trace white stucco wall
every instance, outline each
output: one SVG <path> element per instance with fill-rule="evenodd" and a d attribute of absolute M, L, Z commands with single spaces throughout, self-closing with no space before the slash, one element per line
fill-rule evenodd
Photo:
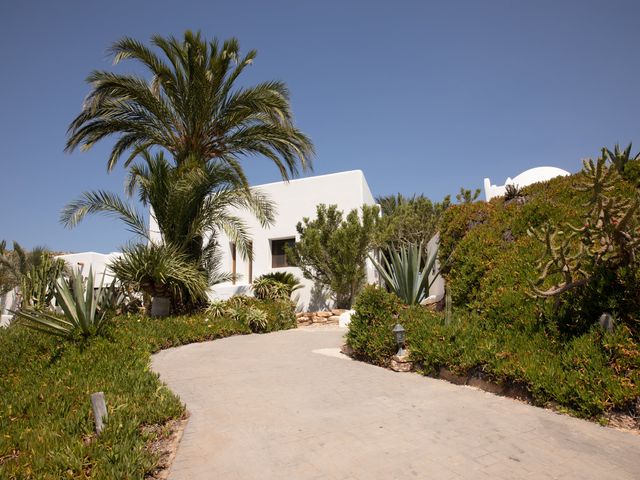
<path fill-rule="evenodd" d="M 94 283 L 97 288 L 103 280 L 104 273 L 104 286 L 108 285 L 113 281 L 113 276 L 108 270 L 107 266 L 112 260 L 122 255 L 120 252 L 113 252 L 108 254 L 104 254 L 93 252 L 80 252 L 82 253 L 65 254 L 54 257 L 63 259 L 71 269 L 75 271 L 80 268 L 82 274 L 86 277 L 89 273 L 91 267 L 94 275 Z"/>
<path fill-rule="evenodd" d="M 17 307 L 18 295 L 18 289 L 16 288 L 11 290 L 5 294 L 0 296 L 0 327 L 8 326 L 13 318 L 13 314 L 11 314 L 9 310 L 15 310 Z"/>
<path fill-rule="evenodd" d="M 513 178 L 507 178 L 504 185 L 499 186 L 491 184 L 489 177 L 484 179 L 485 200 L 488 201 L 495 197 L 502 196 L 505 194 L 506 186 L 511 184 L 520 187 L 528 186 L 534 183 L 546 181 L 559 176 L 566 176 L 571 174 L 561 168 L 544 166 L 542 167 L 536 167 L 525 171 Z"/>
<path fill-rule="evenodd" d="M 314 218 L 317 204 L 323 203 L 328 205 L 335 204 L 346 214 L 351 210 L 365 205 L 374 205 L 375 201 L 368 186 L 362 171 L 357 170 L 293 180 L 289 182 L 277 182 L 253 187 L 269 197 L 276 205 L 277 211 L 275 223 L 265 230 L 249 212 L 241 211 L 237 213 L 246 223 L 253 238 L 254 257 L 252 270 L 254 279 L 263 274 L 275 271 L 289 271 L 301 279 L 305 287 L 293 293 L 299 310 L 308 309 L 314 310 L 332 306 L 327 298 L 317 297 L 312 298 L 312 282 L 303 278 L 300 269 L 294 267 L 272 268 L 271 240 L 297 237 L 296 226 L 304 217 Z M 238 293 L 249 293 L 248 276 L 249 262 L 241 257 L 238 251 L 236 266 L 236 272 L 243 276 L 235 285 L 228 283 L 217 285 L 211 290 L 211 298 L 227 298 Z M 232 267 L 231 247 L 228 238 L 222 234 L 219 238 L 222 256 L 222 269 L 230 272 Z M 368 265 L 367 273 L 369 281 L 375 281 L 376 277 L 372 266 Z M 152 229 L 157 227 L 152 224 Z"/>

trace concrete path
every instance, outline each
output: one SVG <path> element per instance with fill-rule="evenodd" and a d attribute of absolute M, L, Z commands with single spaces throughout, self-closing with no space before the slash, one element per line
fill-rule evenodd
<path fill-rule="evenodd" d="M 301 329 L 262 335 L 240 336 L 167 350 L 155 355 L 152 366 L 192 412 L 169 477 L 174 480 L 225 479 L 334 479 L 338 480 L 445 479 L 640 479 L 640 436 L 605 428 L 592 423 L 557 414 L 468 387 L 463 387 L 409 373 L 396 373 L 338 356 L 335 349 L 341 345 L 344 331 L 336 329 Z"/>

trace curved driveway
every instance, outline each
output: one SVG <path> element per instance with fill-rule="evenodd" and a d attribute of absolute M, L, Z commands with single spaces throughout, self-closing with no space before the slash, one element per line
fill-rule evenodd
<path fill-rule="evenodd" d="M 264 335 L 239 336 L 167 350 L 154 355 L 153 368 L 186 405 L 191 414 L 169 477 L 175 480 L 224 479 L 334 479 L 338 480 L 445 479 L 640 479 L 640 436 L 603 427 L 470 388 L 412 374 L 401 374 L 342 357 L 335 350 L 341 345 L 344 330 L 334 329 L 298 329 Z"/>

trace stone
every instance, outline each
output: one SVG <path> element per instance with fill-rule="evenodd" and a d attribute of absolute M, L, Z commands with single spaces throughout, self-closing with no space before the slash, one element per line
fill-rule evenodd
<path fill-rule="evenodd" d="M 410 354 L 406 353 L 402 356 L 394 355 L 391 360 L 390 365 L 391 370 L 398 372 L 410 372 L 413 368 L 413 363 L 409 359 L 409 355 Z"/>
<path fill-rule="evenodd" d="M 347 344 L 343 344 L 340 350 L 341 350 L 342 353 L 348 356 L 353 356 L 354 352 L 353 348 Z"/>
<path fill-rule="evenodd" d="M 599 317 L 598 322 L 602 328 L 606 331 L 610 333 L 613 332 L 615 324 L 613 317 L 608 313 L 604 313 Z"/>
<path fill-rule="evenodd" d="M 348 310 L 344 309 L 331 309 L 331 312 L 333 316 L 339 316 Z"/>
<path fill-rule="evenodd" d="M 338 325 L 340 321 L 340 316 L 335 315 L 330 317 L 327 320 L 327 322 L 333 324 Z"/>
<path fill-rule="evenodd" d="M 346 310 L 345 312 L 340 315 L 339 326 L 344 327 L 348 327 L 351 321 L 351 317 L 355 312 L 355 310 Z"/>
<path fill-rule="evenodd" d="M 315 315 L 319 317 L 323 317 L 327 318 L 333 315 L 332 314 L 332 313 L 328 311 L 320 311 L 315 313 Z"/>
<path fill-rule="evenodd" d="M 468 381 L 469 386 L 475 387 L 487 392 L 499 395 L 503 395 L 507 389 L 505 387 L 496 383 L 485 380 L 478 376 L 472 376 Z"/>

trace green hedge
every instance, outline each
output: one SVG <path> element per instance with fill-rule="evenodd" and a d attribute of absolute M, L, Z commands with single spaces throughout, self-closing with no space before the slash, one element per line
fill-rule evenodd
<path fill-rule="evenodd" d="M 150 354 L 161 349 L 250 332 L 246 325 L 226 319 L 210 320 L 203 314 L 191 316 L 155 319 L 134 316 L 115 319 L 102 337 L 97 337 L 84 344 L 60 341 L 17 325 L 0 331 L 0 478 L 50 479 L 73 478 L 112 479 L 140 479 L 155 468 L 157 459 L 146 447 L 156 434 L 142 427 L 161 424 L 184 415 L 185 409 L 179 399 L 163 385 L 149 368 Z M 108 406 L 109 421 L 101 436 L 95 439 L 89 396 L 94 391 L 104 391 Z M 294 312 L 289 306 L 269 303 L 262 306 L 269 314 L 270 330 L 292 327 L 290 319 Z"/>

